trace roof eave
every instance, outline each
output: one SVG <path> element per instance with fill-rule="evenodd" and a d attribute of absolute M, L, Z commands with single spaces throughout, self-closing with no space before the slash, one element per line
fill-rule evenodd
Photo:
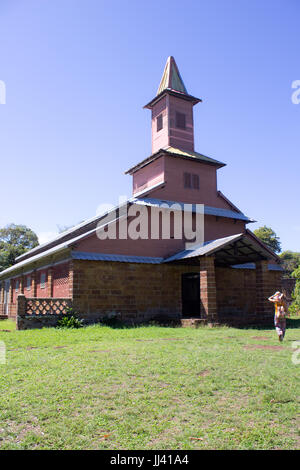
<path fill-rule="evenodd" d="M 124 174 L 128 174 L 131 175 L 133 174 L 140 169 L 149 164 L 153 161 L 160 157 L 160 156 L 165 155 L 173 157 L 185 159 L 190 161 L 194 161 L 214 166 L 218 169 L 219 169 L 226 166 L 226 164 L 222 162 L 205 160 L 201 160 L 193 157 L 188 157 L 190 156 L 170 152 L 169 153 L 167 149 L 159 149 L 157 152 L 151 155 L 137 164 L 125 171 Z"/>
<path fill-rule="evenodd" d="M 202 102 L 202 99 L 195 97 L 191 95 L 187 94 L 174 90 L 166 88 L 142 108 L 145 109 L 152 109 L 152 108 L 163 96 L 167 94 L 184 99 L 184 100 L 192 102 L 194 106 L 195 105 L 200 102 Z"/>
<path fill-rule="evenodd" d="M 255 235 L 251 230 L 247 229 L 244 231 L 251 237 L 267 251 L 277 262 L 281 262 L 282 261 L 280 257 L 270 248 Z"/>
<path fill-rule="evenodd" d="M 10 278 L 13 273 L 17 274 L 18 273 L 24 273 L 36 268 L 40 260 L 44 258 L 48 258 L 52 259 L 65 252 L 68 256 L 71 250 L 69 246 L 65 245 L 55 250 L 53 248 L 47 251 L 38 254 L 34 256 L 19 262 L 0 272 L 0 279 L 5 279 L 8 277 Z M 67 255 L 66 259 L 68 259 Z"/>

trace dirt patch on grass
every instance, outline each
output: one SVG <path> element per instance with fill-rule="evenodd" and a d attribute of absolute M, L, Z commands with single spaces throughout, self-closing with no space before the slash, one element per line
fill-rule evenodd
<path fill-rule="evenodd" d="M 251 338 L 251 339 L 258 340 L 268 340 L 271 338 L 264 336 L 254 336 L 252 337 Z"/>
<path fill-rule="evenodd" d="M 0 329 L 0 332 L 11 332 L 11 330 L 4 329 Z"/>
<path fill-rule="evenodd" d="M 257 349 L 274 350 L 282 350 L 283 348 L 282 346 L 278 345 L 266 345 L 254 344 L 252 345 L 246 345 L 245 344 L 244 349 Z"/>
<path fill-rule="evenodd" d="M 185 338 L 160 338 L 161 341 L 185 341 Z"/>
<path fill-rule="evenodd" d="M 87 352 L 96 353 L 111 352 L 111 351 L 112 350 L 90 350 Z"/>
<path fill-rule="evenodd" d="M 155 340 L 149 339 L 136 339 L 136 341 L 141 342 L 152 342 Z"/>
<path fill-rule="evenodd" d="M 204 369 L 204 370 L 198 373 L 197 372 L 197 376 L 205 377 L 206 376 L 210 374 L 211 373 L 209 369 Z"/>
<path fill-rule="evenodd" d="M 44 433 L 41 428 L 36 419 L 34 420 L 30 420 L 22 424 L 14 422 L 9 420 L 2 423 L 2 428 L 0 431 L 2 435 L 0 440 L 6 442 L 12 441 L 15 443 L 20 444 L 24 439 L 28 433 L 36 434 L 34 435 L 39 436 L 44 436 Z"/>
<path fill-rule="evenodd" d="M 67 346 L 55 346 L 54 349 L 58 349 L 67 348 Z"/>

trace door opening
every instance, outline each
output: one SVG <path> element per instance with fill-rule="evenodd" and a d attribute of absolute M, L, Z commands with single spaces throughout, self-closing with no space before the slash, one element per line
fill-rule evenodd
<path fill-rule="evenodd" d="M 189 317 L 196 317 L 200 318 L 200 273 L 186 273 L 182 275 L 182 316 L 186 318 Z"/>

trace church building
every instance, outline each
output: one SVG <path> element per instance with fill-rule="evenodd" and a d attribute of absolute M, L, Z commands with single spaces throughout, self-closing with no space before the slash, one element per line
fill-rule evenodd
<path fill-rule="evenodd" d="M 194 127 L 193 108 L 202 100 L 188 93 L 173 57 L 169 57 L 156 95 L 145 107 L 151 114 L 152 153 L 125 172 L 132 177 L 132 197 L 106 213 L 98 215 L 60 234 L 56 238 L 17 257 L 16 264 L 0 273 L 0 318 L 12 317 L 17 319 L 18 329 L 54 324 L 70 305 L 87 323 L 111 319 L 133 324 L 152 321 L 174 321 L 185 325 L 202 323 L 239 325 L 272 322 L 273 308 L 266 298 L 281 287 L 281 269 L 278 256 L 249 230 L 248 226 L 255 221 L 248 217 L 217 188 L 217 174 L 226 164 L 195 151 L 194 145 Z M 186 233 L 185 226 L 188 220 L 195 237 L 193 241 Z"/>

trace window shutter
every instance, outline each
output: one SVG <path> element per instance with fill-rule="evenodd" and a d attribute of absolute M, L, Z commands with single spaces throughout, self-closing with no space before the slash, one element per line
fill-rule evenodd
<path fill-rule="evenodd" d="M 161 130 L 163 127 L 163 117 L 161 113 L 157 118 L 157 132 Z"/>
<path fill-rule="evenodd" d="M 184 187 L 187 188 L 191 188 L 191 174 L 189 173 L 184 173 Z"/>
<path fill-rule="evenodd" d="M 192 176 L 192 185 L 193 189 L 199 189 L 199 176 L 194 174 Z"/>
<path fill-rule="evenodd" d="M 176 112 L 176 127 L 181 129 L 185 129 L 186 127 L 186 118 L 185 114 L 178 112 Z"/>

